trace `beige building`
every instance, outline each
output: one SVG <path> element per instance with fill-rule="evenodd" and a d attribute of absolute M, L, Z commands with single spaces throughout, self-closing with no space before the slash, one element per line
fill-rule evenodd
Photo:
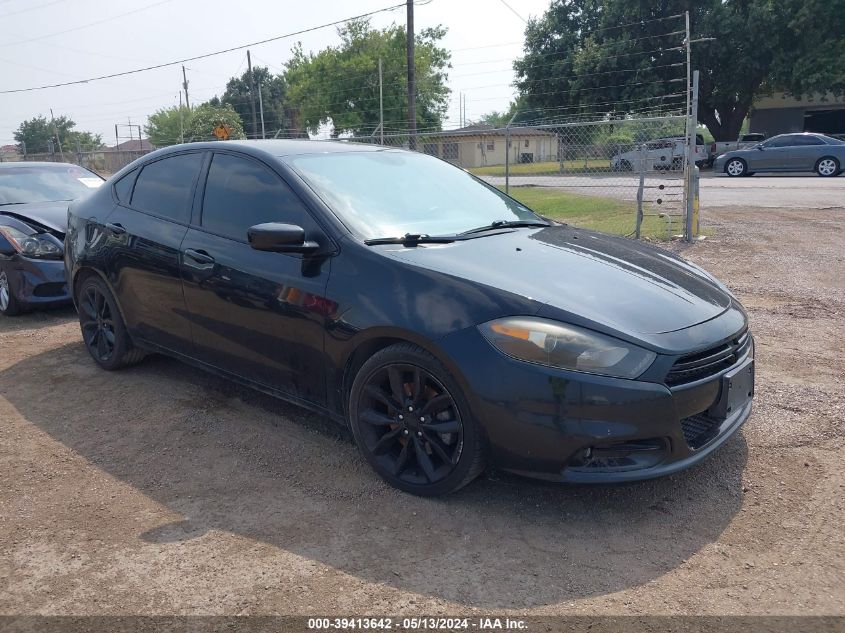
<path fill-rule="evenodd" d="M 559 139 L 553 132 L 531 127 L 515 127 L 510 130 L 509 138 L 505 131 L 486 124 L 475 124 L 451 131 L 429 136 L 421 135 L 418 140 L 420 149 L 426 153 L 447 160 L 465 168 L 478 167 L 493 165 L 504 165 L 506 161 L 506 145 L 511 164 L 550 161 L 558 160 Z"/>

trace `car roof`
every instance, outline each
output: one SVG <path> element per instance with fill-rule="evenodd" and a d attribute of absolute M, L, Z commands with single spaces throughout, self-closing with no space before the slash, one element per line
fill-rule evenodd
<path fill-rule="evenodd" d="M 216 150 L 235 149 L 249 153 L 256 153 L 278 157 L 308 154 L 320 154 L 344 152 L 379 151 L 396 150 L 397 148 L 356 142 L 295 139 L 268 139 L 266 140 L 238 140 L 195 142 L 171 146 L 154 153 L 159 154 L 188 149 L 199 150 Z"/>

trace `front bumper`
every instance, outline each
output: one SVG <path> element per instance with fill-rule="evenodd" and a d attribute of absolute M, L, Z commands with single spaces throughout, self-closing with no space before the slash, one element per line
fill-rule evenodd
<path fill-rule="evenodd" d="M 493 463 L 497 468 L 522 475 L 560 482 L 601 483 L 642 480 L 672 474 L 696 464 L 721 446 L 750 417 L 751 399 L 722 419 L 708 416 L 722 399 L 722 377 L 748 360 L 744 357 L 733 366 L 705 379 L 672 388 L 658 382 L 619 379 L 548 368 L 511 359 L 494 349 L 474 327 L 440 340 L 460 372 L 473 414 L 486 433 Z"/>
<path fill-rule="evenodd" d="M 43 306 L 63 304 L 70 302 L 71 298 L 66 280 L 64 264 L 63 260 L 41 260 L 28 258 L 17 255 L 10 260 L 11 266 L 6 268 L 12 274 L 8 275 L 11 290 L 18 302 L 26 306 Z"/>

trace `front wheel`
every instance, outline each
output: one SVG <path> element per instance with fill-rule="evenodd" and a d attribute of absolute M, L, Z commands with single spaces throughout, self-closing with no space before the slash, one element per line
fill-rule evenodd
<path fill-rule="evenodd" d="M 731 177 L 740 177 L 746 175 L 747 169 L 746 162 L 738 158 L 733 158 L 728 161 L 725 166 L 725 172 Z"/>
<path fill-rule="evenodd" d="M 0 269 L 0 314 L 7 316 L 15 316 L 21 313 L 22 309 L 14 295 L 9 279 L 5 270 Z"/>
<path fill-rule="evenodd" d="M 366 361 L 356 376 L 350 393 L 349 410 L 351 428 L 360 452 L 377 473 L 390 484 L 404 491 L 423 496 L 435 496 L 452 492 L 468 484 L 482 472 L 484 463 L 480 430 L 470 414 L 468 404 L 456 382 L 445 367 L 431 355 L 417 346 L 403 343 L 385 348 Z"/>
<path fill-rule="evenodd" d="M 101 368 L 113 370 L 139 362 L 145 354 L 133 346 L 113 296 L 103 280 L 93 275 L 86 278 L 80 283 L 76 297 L 83 340 L 90 355 Z"/>
<path fill-rule="evenodd" d="M 823 157 L 816 164 L 815 170 L 818 175 L 824 177 L 830 177 L 835 176 L 839 173 L 840 169 L 839 161 L 833 157 Z"/>

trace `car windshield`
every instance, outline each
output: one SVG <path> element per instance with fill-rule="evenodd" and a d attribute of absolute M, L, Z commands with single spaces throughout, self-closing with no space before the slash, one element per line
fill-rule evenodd
<path fill-rule="evenodd" d="M 410 234 L 429 235 L 452 235 L 501 221 L 540 221 L 531 210 L 506 196 L 491 186 L 485 185 L 464 171 L 434 157 L 410 152 L 388 150 L 313 154 L 288 157 L 288 161 L 352 232 L 366 239 Z"/>
<path fill-rule="evenodd" d="M 76 199 L 102 184 L 102 179 L 94 173 L 74 165 L 48 166 L 20 165 L 22 166 L 6 167 L 0 169 L 0 205 L 4 205 Z"/>

